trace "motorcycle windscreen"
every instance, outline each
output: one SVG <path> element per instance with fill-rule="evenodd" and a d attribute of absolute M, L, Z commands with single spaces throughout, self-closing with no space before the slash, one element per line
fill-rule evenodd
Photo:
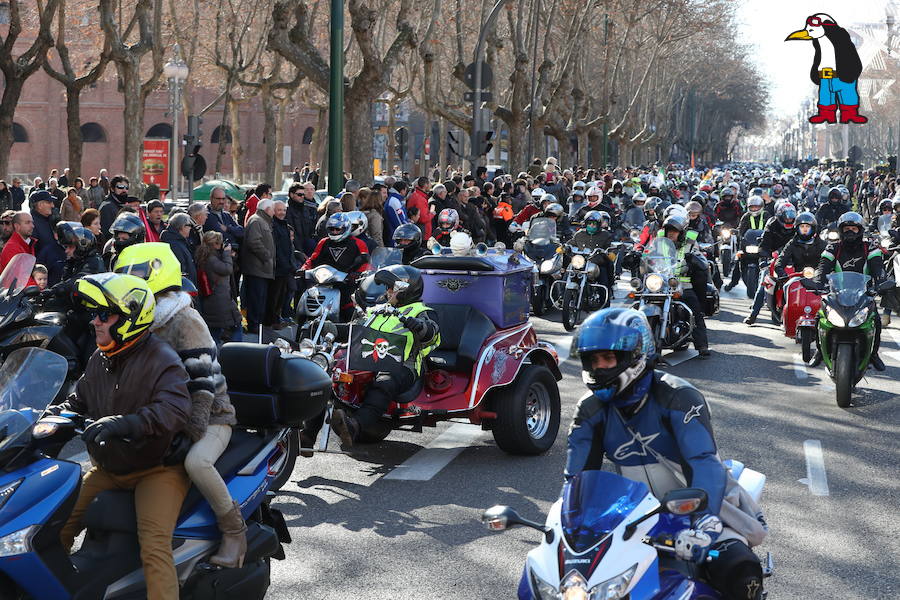
<path fill-rule="evenodd" d="M 830 288 L 838 305 L 846 307 L 852 307 L 856 306 L 867 291 L 869 282 L 872 277 L 856 272 L 847 271 L 829 274 L 828 277 Z"/>
<path fill-rule="evenodd" d="M 674 275 L 677 264 L 677 250 L 673 242 L 666 237 L 655 237 L 652 241 L 648 249 L 642 257 L 643 269 L 643 273 L 656 273 L 666 276 L 670 276 Z"/>
<path fill-rule="evenodd" d="M 0 291 L 7 290 L 6 297 L 11 297 L 17 294 L 28 285 L 34 267 L 36 263 L 35 255 L 21 253 L 14 256 L 7 265 L 0 276 Z"/>
<path fill-rule="evenodd" d="M 891 226 L 893 215 L 883 215 L 879 217 L 878 224 L 878 229 L 879 233 L 883 235 L 887 235 L 891 228 Z"/>
<path fill-rule="evenodd" d="M 552 238 L 556 237 L 556 222 L 552 219 L 544 217 L 532 219 L 530 226 L 526 235 L 526 239 L 533 244 L 539 246 L 550 244 Z"/>
<path fill-rule="evenodd" d="M 581 553 L 596 545 L 605 535 L 614 529 L 642 502 L 649 492 L 647 484 L 630 480 L 608 472 L 597 470 L 580 472 L 565 484 L 563 490 L 563 504 L 561 510 L 561 520 L 564 535 L 569 546 L 574 553 Z"/>
<path fill-rule="evenodd" d="M 21 348 L 11 353 L 0 369 L 0 453 L 17 442 L 22 436 L 27 434 L 31 426 L 55 397 L 65 380 L 68 369 L 68 364 L 65 358 L 50 351 L 38 348 Z"/>
<path fill-rule="evenodd" d="M 749 229 L 744 235 L 743 239 L 745 246 L 750 245 L 758 245 L 763 235 L 763 230 L 755 229 Z"/>
<path fill-rule="evenodd" d="M 404 359 L 407 355 L 407 339 L 404 335 L 385 332 L 376 330 L 361 324 L 353 324 L 349 333 L 348 366 L 349 371 L 384 372 L 395 374 L 406 368 L 403 364 Z"/>

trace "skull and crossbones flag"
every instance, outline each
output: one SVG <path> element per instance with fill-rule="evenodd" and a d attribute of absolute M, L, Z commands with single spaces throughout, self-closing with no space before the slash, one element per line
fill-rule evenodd
<path fill-rule="evenodd" d="M 348 370 L 394 373 L 403 368 L 403 357 L 405 356 L 407 340 L 405 336 L 372 329 L 363 325 L 355 324 L 351 327 L 348 357 Z"/>

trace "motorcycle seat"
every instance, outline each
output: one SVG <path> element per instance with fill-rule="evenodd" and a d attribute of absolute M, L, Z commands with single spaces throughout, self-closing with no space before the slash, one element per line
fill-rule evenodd
<path fill-rule="evenodd" d="M 438 369 L 454 372 L 470 372 L 478 359 L 485 340 L 496 332 L 496 328 L 486 315 L 469 305 L 429 304 L 436 314 L 441 338 L 440 345 L 427 356 L 426 363 L 429 368 Z"/>
<path fill-rule="evenodd" d="M 85 511 L 84 522 L 87 529 L 105 531 L 136 534 L 137 530 L 135 509 L 133 492 L 126 490 L 110 490 L 99 493 Z M 270 439 L 257 433 L 234 429 L 228 446 L 215 464 L 216 469 L 226 481 L 255 456 Z M 191 486 L 181 508 L 179 519 L 185 517 L 203 498 L 196 486 Z"/>

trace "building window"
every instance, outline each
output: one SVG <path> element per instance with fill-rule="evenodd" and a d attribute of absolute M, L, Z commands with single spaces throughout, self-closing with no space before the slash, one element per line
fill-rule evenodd
<path fill-rule="evenodd" d="M 145 135 L 146 138 L 167 139 L 171 139 L 173 130 L 171 125 L 167 123 L 157 123 L 148 130 Z"/>
<path fill-rule="evenodd" d="M 220 125 L 216 127 L 213 131 L 211 138 L 211 143 L 221 143 L 228 144 L 232 143 L 232 135 L 229 126 L 225 125 L 224 127 Z"/>
<path fill-rule="evenodd" d="M 10 24 L 11 19 L 10 10 L 10 6 L 8 1 L 2 1 L 0 4 L 0 25 L 6 25 Z"/>
<path fill-rule="evenodd" d="M 91 122 L 81 125 L 81 134 L 84 143 L 99 143 L 106 142 L 107 140 L 106 132 L 102 126 L 95 122 Z"/>
<path fill-rule="evenodd" d="M 14 122 L 12 126 L 13 135 L 13 139 L 14 143 L 17 142 L 25 143 L 29 142 L 29 138 L 28 134 L 26 130 L 23 126 L 18 123 Z"/>
<path fill-rule="evenodd" d="M 314 131 L 313 127 L 307 127 L 304 132 L 302 138 L 302 145 L 310 145 L 313 137 Z"/>

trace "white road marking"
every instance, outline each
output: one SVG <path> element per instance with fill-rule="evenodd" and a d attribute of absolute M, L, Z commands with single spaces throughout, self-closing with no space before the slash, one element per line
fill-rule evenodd
<path fill-rule="evenodd" d="M 893 330 L 888 330 L 882 329 L 887 332 L 893 340 L 896 345 L 900 346 L 900 332 Z M 896 361 L 896 362 L 900 362 L 900 352 L 893 351 L 891 352 L 884 352 L 879 354 L 881 354 Z"/>
<path fill-rule="evenodd" d="M 390 480 L 428 481 L 444 468 L 459 454 L 476 440 L 486 434 L 477 426 L 469 424 L 458 423 L 451 426 L 437 437 L 426 447 L 419 451 L 382 478 Z"/>
<path fill-rule="evenodd" d="M 807 472 L 807 478 L 800 481 L 808 486 L 813 496 L 829 496 L 829 491 L 825 466 L 821 442 L 818 440 L 807 440 L 803 443 L 806 462 Z"/>
<path fill-rule="evenodd" d="M 801 354 L 793 354 L 794 364 L 794 373 L 796 378 L 800 380 L 804 380 L 808 379 L 807 365 L 803 362 Z"/>

